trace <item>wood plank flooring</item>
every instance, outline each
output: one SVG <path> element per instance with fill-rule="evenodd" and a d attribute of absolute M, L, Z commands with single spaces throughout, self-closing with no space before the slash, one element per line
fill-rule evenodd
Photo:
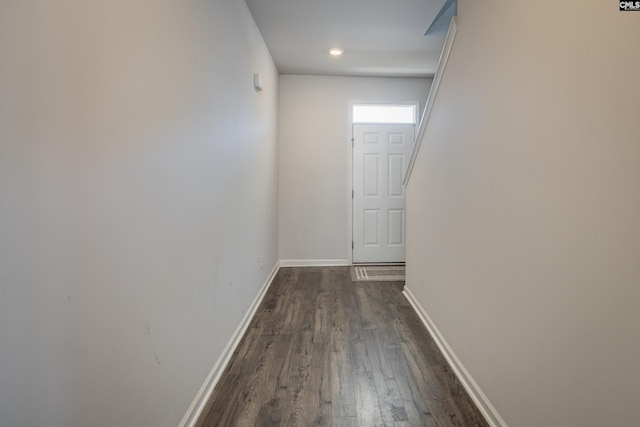
<path fill-rule="evenodd" d="M 349 267 L 322 267 L 318 268 L 281 268 L 199 419 L 197 427 L 228 426 L 439 426 L 489 426 L 460 384 L 437 347 L 402 293 L 403 282 L 351 282 Z"/>

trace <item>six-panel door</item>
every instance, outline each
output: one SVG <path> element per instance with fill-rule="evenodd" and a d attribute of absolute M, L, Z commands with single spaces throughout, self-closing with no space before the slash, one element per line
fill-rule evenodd
<path fill-rule="evenodd" d="M 415 135 L 414 125 L 400 125 L 385 124 L 381 125 L 354 125 L 353 170 L 353 263 L 381 263 L 405 261 L 405 195 L 403 183 L 404 172 L 413 146 Z"/>

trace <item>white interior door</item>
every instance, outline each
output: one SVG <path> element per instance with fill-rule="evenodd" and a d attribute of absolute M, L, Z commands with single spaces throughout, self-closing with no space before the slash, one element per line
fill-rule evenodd
<path fill-rule="evenodd" d="M 415 136 L 415 125 L 397 124 L 378 124 L 376 125 L 353 125 L 353 250 L 353 263 L 384 263 L 405 261 L 405 190 L 403 184 L 403 175 L 413 147 Z"/>

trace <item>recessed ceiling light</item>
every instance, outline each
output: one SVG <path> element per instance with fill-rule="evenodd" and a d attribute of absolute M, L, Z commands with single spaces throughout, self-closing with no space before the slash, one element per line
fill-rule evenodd
<path fill-rule="evenodd" d="M 330 49 L 329 50 L 329 54 L 333 56 L 339 56 L 343 54 L 344 52 L 344 50 L 339 48 L 332 48 Z"/>

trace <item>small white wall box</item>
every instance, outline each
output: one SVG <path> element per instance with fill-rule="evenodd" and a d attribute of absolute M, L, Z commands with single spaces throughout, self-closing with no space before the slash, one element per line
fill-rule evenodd
<path fill-rule="evenodd" d="M 262 91 L 262 78 L 260 74 L 258 73 L 254 73 L 253 78 L 253 82 L 255 90 L 258 92 Z"/>

